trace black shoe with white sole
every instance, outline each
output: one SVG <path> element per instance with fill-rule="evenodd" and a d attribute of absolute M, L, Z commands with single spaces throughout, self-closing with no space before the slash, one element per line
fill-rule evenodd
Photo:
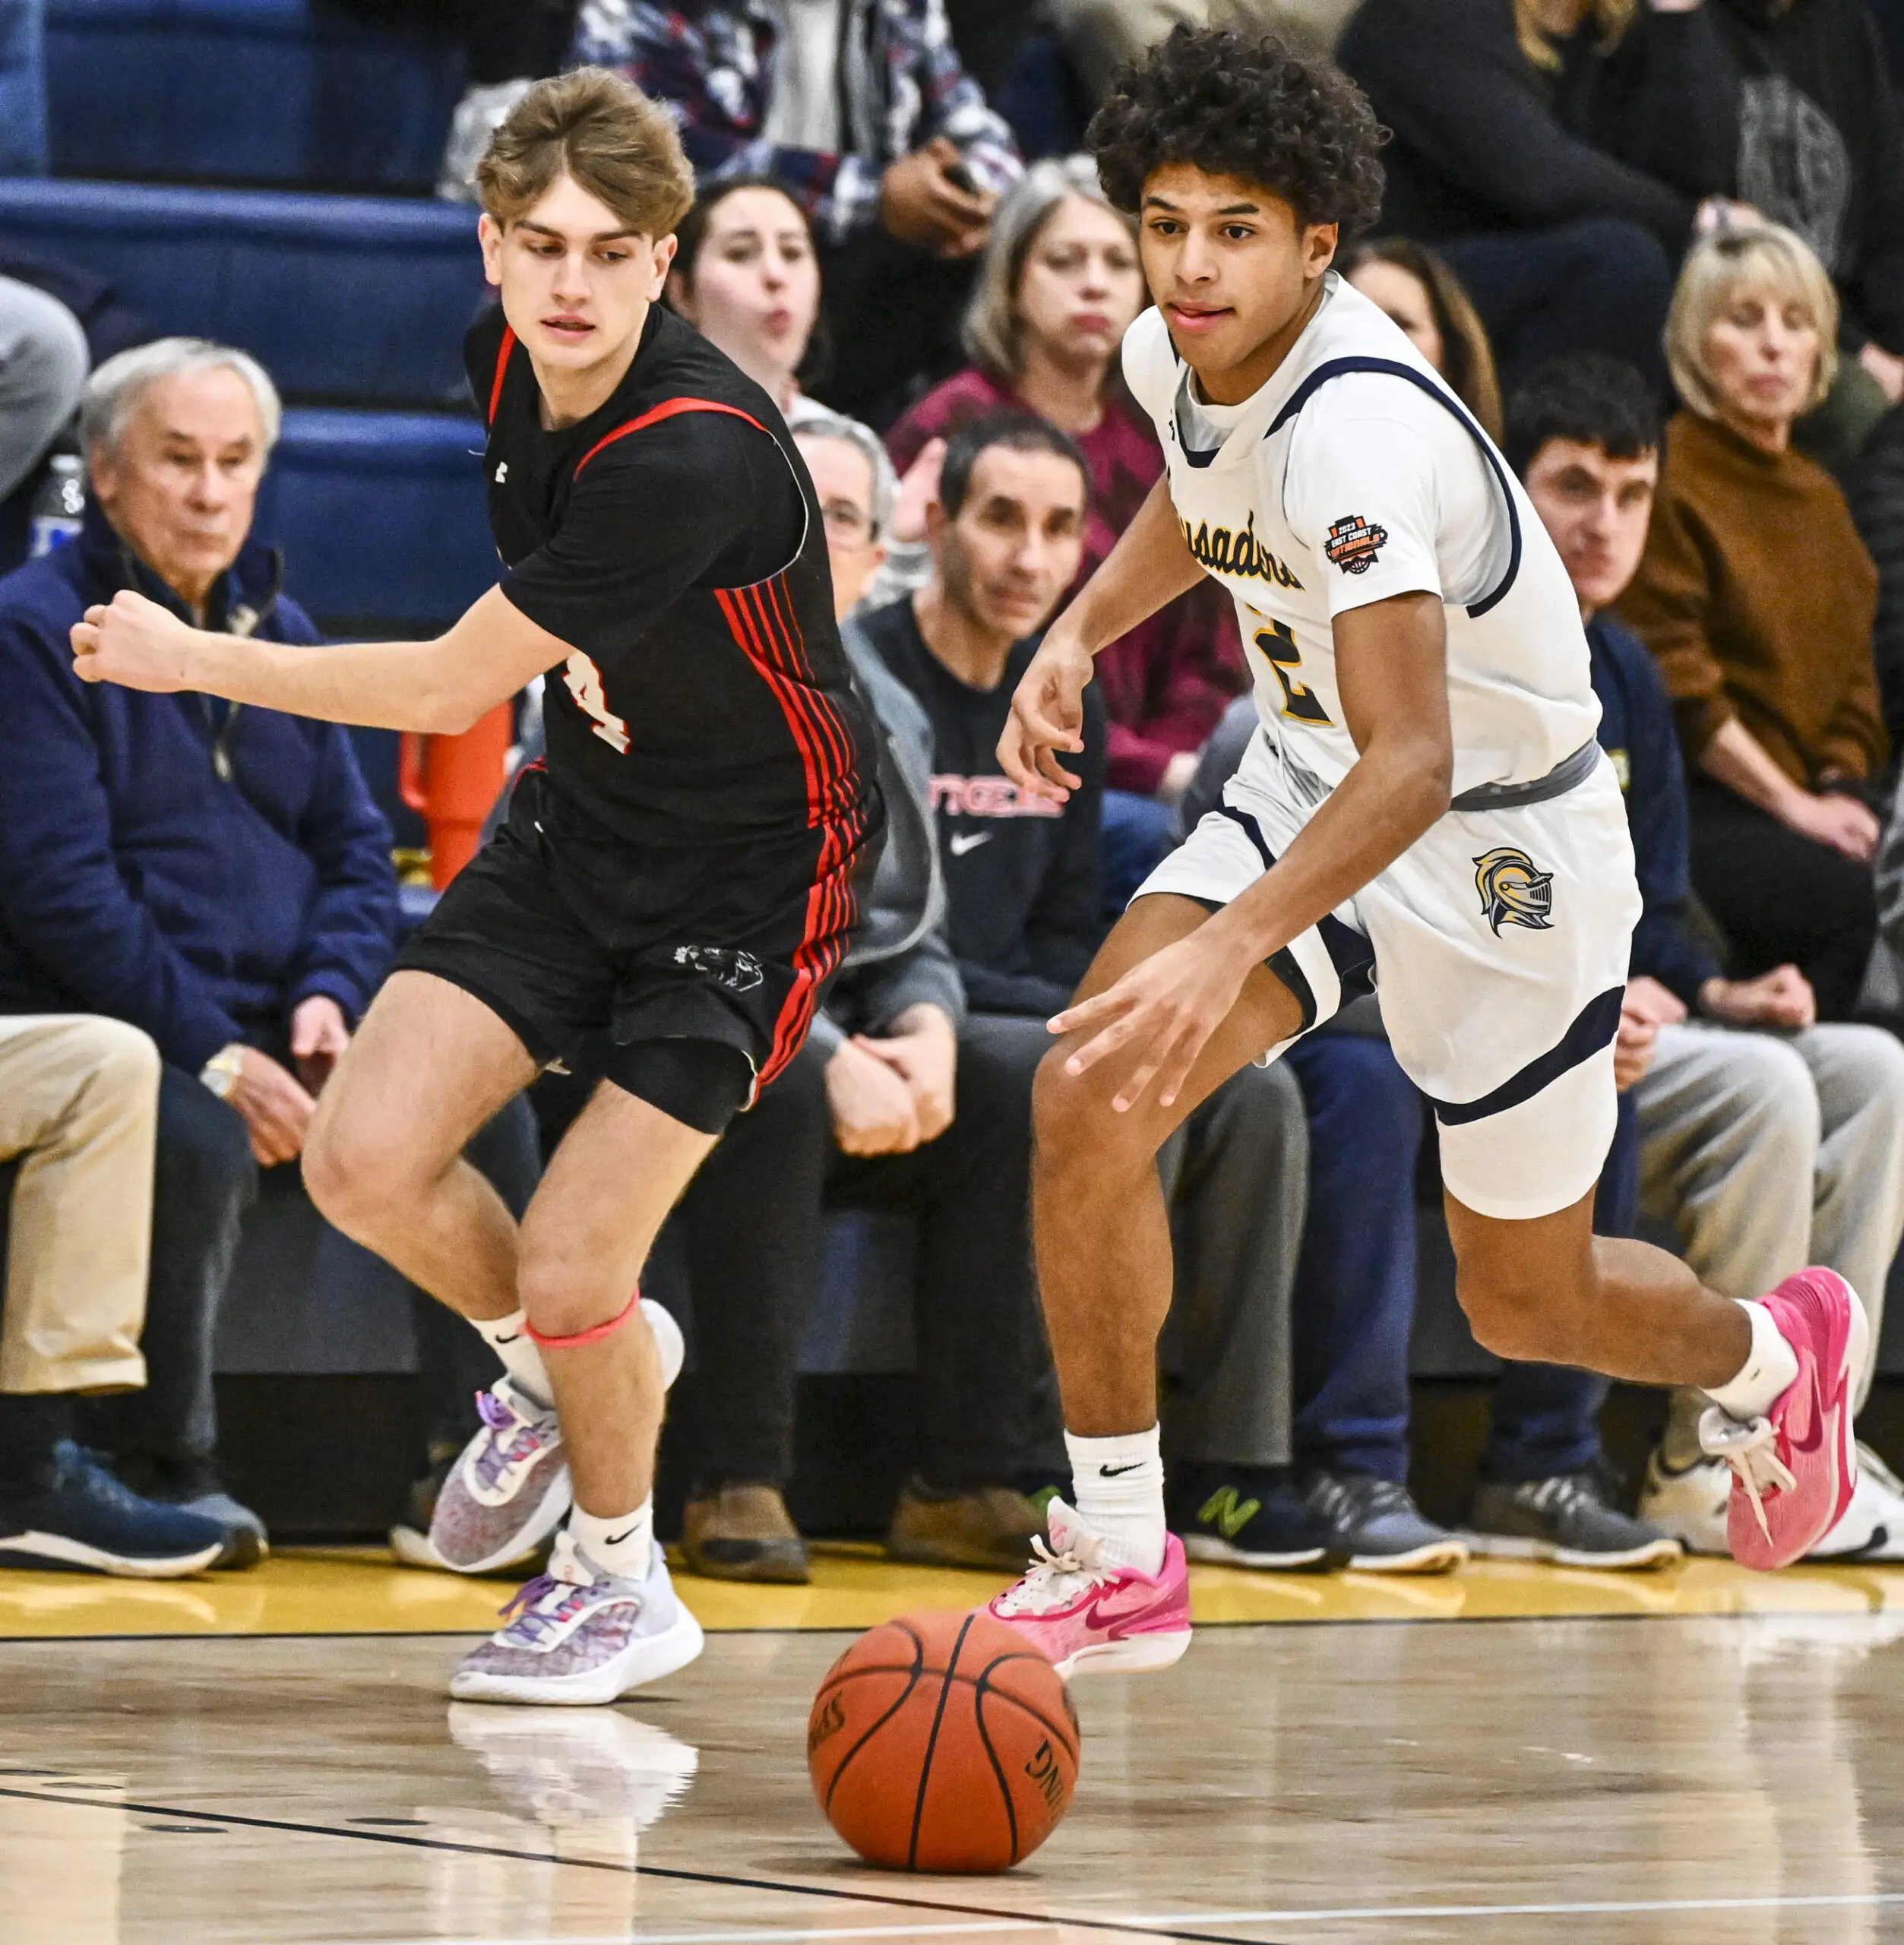
<path fill-rule="evenodd" d="M 1575 1567 L 1627 1570 L 1662 1568 L 1680 1560 L 1683 1550 L 1678 1541 L 1611 1505 L 1596 1473 L 1585 1472 L 1531 1481 L 1482 1482 L 1477 1486 L 1465 1537 L 1474 1554 L 1494 1558 L 1532 1559 Z"/>
<path fill-rule="evenodd" d="M 1204 1464 L 1172 1467 L 1169 1494 L 1170 1526 L 1182 1538 L 1187 1557 L 1193 1561 L 1264 1570 L 1329 1572 L 1347 1564 L 1348 1555 L 1331 1523 L 1316 1515 L 1283 1471 L 1256 1467 L 1228 1467 Z"/>
<path fill-rule="evenodd" d="M 120 1482 L 98 1458 L 70 1441 L 61 1441 L 51 1462 L 32 1482 L 0 1492 L 0 1567 L 87 1571 L 148 1580 L 177 1577 L 207 1570 L 218 1562 L 227 1548 L 227 1532 L 221 1521 L 139 1497 Z"/>

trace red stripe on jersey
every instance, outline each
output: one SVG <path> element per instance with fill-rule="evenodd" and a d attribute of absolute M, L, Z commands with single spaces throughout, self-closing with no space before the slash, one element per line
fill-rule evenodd
<path fill-rule="evenodd" d="M 648 426 L 688 412 L 715 413 L 737 417 L 766 434 L 767 430 L 758 420 L 738 408 L 718 402 L 685 397 L 669 400 L 610 432 L 587 452 L 576 466 L 572 477 L 576 477 L 596 455 L 612 443 Z"/>
<path fill-rule="evenodd" d="M 818 706 L 824 699 L 797 674 L 802 656 L 775 621 L 761 588 L 716 590 L 716 596 L 735 639 L 779 703 L 802 759 L 805 778 L 808 825 L 823 832 L 814 881 L 809 890 L 801 942 L 792 957 L 795 978 L 776 1021 L 772 1047 L 758 1078 L 763 1086 L 782 1071 L 800 1046 L 810 1026 L 821 986 L 841 961 L 856 904 L 851 884 L 858 818 L 845 800 L 845 757 L 850 748 L 842 725 Z"/>
<path fill-rule="evenodd" d="M 517 340 L 512 329 L 506 325 L 501 343 L 488 407 L 486 422 L 493 425 L 500 403 L 508 362 Z"/>
<path fill-rule="evenodd" d="M 780 577 L 770 582 L 735 591 L 759 641 L 786 682 L 786 701 L 798 708 L 812 742 L 821 778 L 821 794 L 811 821 L 817 822 L 840 814 L 846 800 L 843 786 L 850 764 L 851 745 L 827 699 L 814 685 L 779 616 L 777 603 L 770 603 L 766 591 L 776 586 Z"/>
<path fill-rule="evenodd" d="M 783 635 L 789 644 L 799 672 L 809 682 L 814 682 L 814 670 L 795 611 L 789 598 L 783 577 L 777 577 L 766 585 Z M 837 754 L 837 775 L 843 787 L 846 786 L 853 766 L 852 735 L 833 698 L 816 685 L 811 692 L 828 727 Z"/>

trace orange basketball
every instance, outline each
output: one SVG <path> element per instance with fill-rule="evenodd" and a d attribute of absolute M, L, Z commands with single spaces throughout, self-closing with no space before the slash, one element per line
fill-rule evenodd
<path fill-rule="evenodd" d="M 808 1763 L 816 1796 L 833 1828 L 866 1861 L 922 1872 L 1002 1872 L 1037 1850 L 1069 1807 L 1080 1759 L 1077 1719 L 1064 1686 L 1052 1662 L 1004 1624 L 982 1612 L 921 1612 L 872 1629 L 840 1656 L 820 1687 L 809 1718 Z"/>

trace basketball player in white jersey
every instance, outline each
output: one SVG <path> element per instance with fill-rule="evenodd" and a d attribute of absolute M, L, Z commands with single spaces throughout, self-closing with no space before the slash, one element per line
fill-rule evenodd
<path fill-rule="evenodd" d="M 1540 522 L 1489 440 L 1399 329 L 1328 267 L 1341 240 L 1377 213 L 1380 133 L 1360 93 L 1327 62 L 1269 40 L 1180 27 L 1122 78 L 1090 132 L 1111 200 L 1137 214 L 1153 309 L 1127 335 L 1124 368 L 1165 449 L 1167 473 L 1100 570 L 1049 632 L 1017 689 L 1000 761 L 1020 787 L 1062 799 L 1094 653 L 1208 572 L 1235 596 L 1262 724 L 1222 804 L 1147 881 L 1102 950 L 1039 1074 L 1034 1209 L 1038 1269 L 1065 1410 L 1077 1504 L 1052 1504 L 1050 1546 L 991 1609 L 1036 1642 L 1064 1671 L 1167 1666 L 1190 1638 L 1184 1553 L 1165 1528 L 1153 1355 L 1172 1289 L 1169 1234 L 1153 1156 L 1170 1131 L 1232 1071 L 1279 1052 L 1374 982 L 1396 1058 L 1434 1105 L 1461 1299 L 1479 1341 L 1502 1355 L 1708 1391 L 1706 1441 L 1735 1469 L 1729 1537 L 1742 1562 L 1770 1568 L 1802 1555 L 1842 1510 L 1855 1480 L 1847 1385 L 1864 1355 L 1862 1307 L 1842 1278 L 1810 1270 L 1752 1304 L 1719 1297 L 1665 1251 L 1591 1234 L 1592 1200 L 1615 1121 L 1612 1051 L 1639 900 L 1618 784 L 1594 739 L 1598 715 L 1577 600 Z"/>

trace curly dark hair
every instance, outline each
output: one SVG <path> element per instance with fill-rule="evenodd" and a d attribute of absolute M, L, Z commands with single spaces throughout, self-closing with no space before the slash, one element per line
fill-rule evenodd
<path fill-rule="evenodd" d="M 1387 138 L 1362 91 L 1327 58 L 1298 48 L 1273 33 L 1255 37 L 1229 30 L 1198 30 L 1180 23 L 1142 59 L 1121 68 L 1086 135 L 1107 195 L 1120 210 L 1137 212 L 1147 179 L 1160 166 L 1181 163 L 1264 186 L 1291 205 L 1300 224 L 1337 223 L 1344 244 L 1377 219 L 1385 179 L 1377 152 Z"/>

